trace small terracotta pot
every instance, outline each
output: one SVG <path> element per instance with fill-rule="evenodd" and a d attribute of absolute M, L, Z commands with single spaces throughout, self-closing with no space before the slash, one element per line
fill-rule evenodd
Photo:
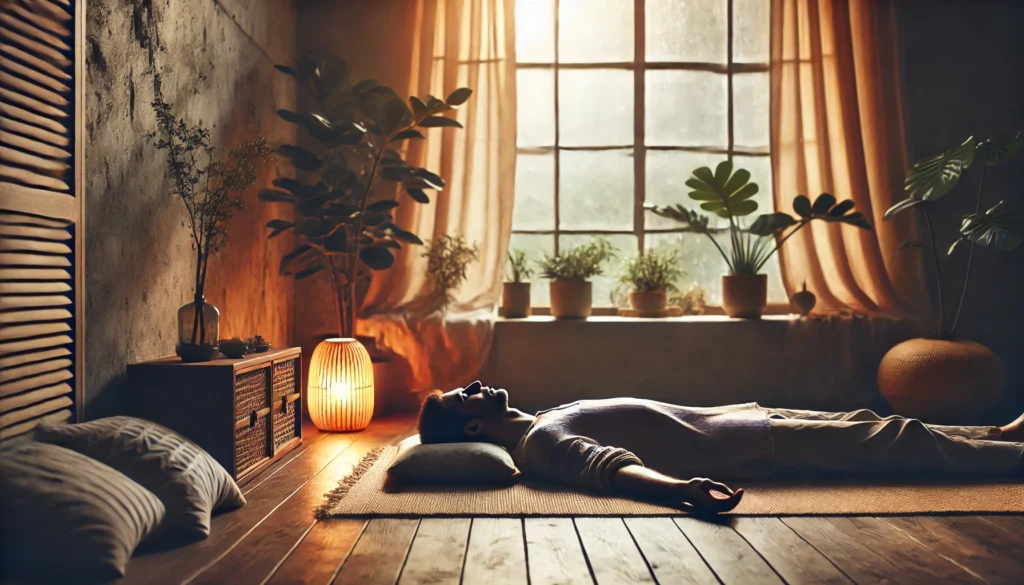
<path fill-rule="evenodd" d="M 767 276 L 763 274 L 731 274 L 722 276 L 723 309 L 730 318 L 748 318 L 759 319 L 762 314 L 767 303 Z"/>
<path fill-rule="evenodd" d="M 592 314 L 592 283 L 584 280 L 551 280 L 550 285 L 550 306 L 552 315 L 558 319 L 586 319 Z"/>
<path fill-rule="evenodd" d="M 657 291 L 630 291 L 629 296 L 630 307 L 636 311 L 638 317 L 662 317 L 667 305 L 666 291 L 662 290 Z"/>
<path fill-rule="evenodd" d="M 928 422 L 952 422 L 984 412 L 997 402 L 1005 383 L 1005 371 L 1000 357 L 983 345 L 970 341 L 937 340 L 920 338 L 906 341 L 893 347 L 883 358 L 878 370 L 878 383 L 880 391 L 895 411 L 902 415 L 922 419 Z"/>
<path fill-rule="evenodd" d="M 505 282 L 503 284 L 501 313 L 504 318 L 524 318 L 530 316 L 531 312 L 531 283 L 527 282 Z"/>

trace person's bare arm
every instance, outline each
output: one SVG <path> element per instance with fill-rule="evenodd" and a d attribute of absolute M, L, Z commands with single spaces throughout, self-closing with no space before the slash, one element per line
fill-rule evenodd
<path fill-rule="evenodd" d="M 618 469 L 611 478 L 611 486 L 616 492 L 640 499 L 677 504 L 681 502 L 688 504 L 697 512 L 708 513 L 720 513 L 730 511 L 738 505 L 743 495 L 743 489 L 733 490 L 726 485 L 703 478 L 683 480 L 668 476 L 640 465 L 628 465 Z"/>

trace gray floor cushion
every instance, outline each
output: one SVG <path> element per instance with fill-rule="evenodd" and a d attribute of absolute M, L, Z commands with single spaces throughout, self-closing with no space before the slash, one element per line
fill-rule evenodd
<path fill-rule="evenodd" d="M 402 484 L 442 484 L 451 485 L 512 483 L 518 472 L 509 453 L 501 447 L 490 443 L 476 442 L 429 444 L 420 444 L 418 434 L 403 440 L 388 470 L 388 480 Z"/>

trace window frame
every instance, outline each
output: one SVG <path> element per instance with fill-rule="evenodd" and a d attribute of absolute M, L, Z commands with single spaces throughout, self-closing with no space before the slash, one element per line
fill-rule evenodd
<path fill-rule="evenodd" d="M 646 160 L 648 151 L 669 151 L 724 155 L 731 163 L 735 156 L 770 157 L 770 145 L 762 148 L 736 147 L 735 140 L 734 76 L 738 74 L 769 72 L 769 61 L 755 63 L 734 61 L 734 0 L 723 0 L 726 4 L 726 60 L 725 64 L 695 61 L 647 61 L 646 46 L 646 0 L 634 0 L 634 56 L 632 61 L 612 62 L 559 63 L 560 17 L 560 0 L 552 0 L 554 25 L 554 48 L 553 63 L 515 61 L 518 69 L 552 71 L 554 88 L 554 146 L 517 147 L 517 154 L 538 155 L 552 154 L 554 159 L 554 215 L 552 229 L 512 229 L 511 234 L 552 236 L 554 254 L 560 252 L 560 235 L 588 235 L 595 236 L 632 235 L 637 238 L 637 253 L 645 252 L 647 234 L 696 233 L 688 227 L 648 228 L 644 204 L 646 200 Z M 650 146 L 646 145 L 646 74 L 647 70 L 702 71 L 726 75 L 727 143 L 725 147 L 692 146 Z M 561 229 L 560 199 L 561 151 L 627 151 L 631 149 L 633 154 L 633 229 Z M 559 71 L 564 70 L 611 69 L 633 71 L 633 144 L 597 146 L 561 146 L 560 134 Z M 618 309 L 609 305 L 594 305 L 595 313 L 616 314 Z M 769 303 L 771 312 L 789 310 L 783 303 Z M 534 314 L 546 314 L 548 306 L 533 306 Z M 709 304 L 710 314 L 716 314 L 721 308 Z"/>

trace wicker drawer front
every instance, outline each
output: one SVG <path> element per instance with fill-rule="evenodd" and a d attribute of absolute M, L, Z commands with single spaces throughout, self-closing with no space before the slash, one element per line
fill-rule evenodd
<path fill-rule="evenodd" d="M 300 401 L 297 400 L 299 391 L 299 359 L 293 359 L 274 364 L 273 369 L 272 400 L 274 405 L 273 426 L 273 442 L 275 452 L 282 446 L 300 436 L 301 412 Z"/>
<path fill-rule="evenodd" d="M 298 428 L 299 422 L 299 402 L 295 401 L 287 404 L 284 411 L 275 412 L 273 421 L 274 425 L 274 447 L 275 451 L 283 445 L 299 436 Z"/>
<path fill-rule="evenodd" d="M 273 365 L 273 401 L 277 402 L 285 396 L 299 391 L 297 375 L 299 366 L 298 359 L 280 362 Z"/>
<path fill-rule="evenodd" d="M 269 416 L 257 417 L 254 425 L 248 425 L 235 429 L 235 462 L 236 476 L 241 475 L 253 466 L 272 455 L 269 448 L 270 431 Z"/>
<path fill-rule="evenodd" d="M 270 406 L 270 376 L 268 367 L 262 367 L 250 371 L 238 374 L 235 383 L 235 418 L 249 417 L 252 413 Z"/>

